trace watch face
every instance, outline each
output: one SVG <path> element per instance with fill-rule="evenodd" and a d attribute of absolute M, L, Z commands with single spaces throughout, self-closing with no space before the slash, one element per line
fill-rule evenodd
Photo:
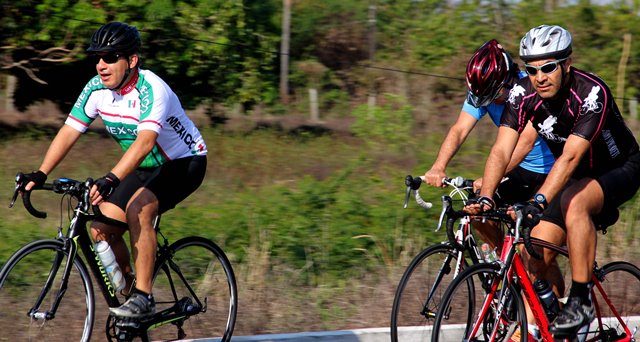
<path fill-rule="evenodd" d="M 545 203 L 546 201 L 546 199 L 544 195 L 540 194 L 536 194 L 534 198 L 535 201 L 539 203 Z"/>

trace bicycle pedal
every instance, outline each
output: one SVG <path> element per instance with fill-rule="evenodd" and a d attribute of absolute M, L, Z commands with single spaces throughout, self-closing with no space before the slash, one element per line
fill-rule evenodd
<path fill-rule="evenodd" d="M 197 304 L 192 302 L 194 301 L 189 297 L 184 297 L 178 301 L 175 306 L 176 308 L 176 312 L 190 314 L 195 314 L 201 311 L 201 307 Z"/>
<path fill-rule="evenodd" d="M 118 328 L 126 330 L 129 329 L 139 329 L 141 325 L 140 321 L 139 319 L 123 318 L 117 318 L 115 325 Z"/>

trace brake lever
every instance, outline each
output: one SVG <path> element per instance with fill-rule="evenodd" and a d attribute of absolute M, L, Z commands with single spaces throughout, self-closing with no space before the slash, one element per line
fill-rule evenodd
<path fill-rule="evenodd" d="M 408 204 L 411 193 L 412 190 L 410 186 L 407 186 L 406 191 L 405 201 L 404 204 L 404 208 L 405 210 L 408 206 Z"/>
<path fill-rule="evenodd" d="M 452 200 L 450 196 L 444 195 L 442 197 L 442 210 L 440 216 L 438 225 L 435 231 L 438 232 L 441 228 L 446 213 L 452 205 Z"/>
<path fill-rule="evenodd" d="M 15 177 L 15 187 L 13 196 L 9 205 L 9 209 L 13 207 L 17 199 L 19 193 L 20 188 L 22 188 L 24 175 L 22 172 L 18 172 Z"/>
<path fill-rule="evenodd" d="M 20 185 L 21 184 L 17 183 L 16 184 L 12 198 L 9 205 L 9 208 L 13 208 L 14 205 L 17 199 L 19 193 Z"/>

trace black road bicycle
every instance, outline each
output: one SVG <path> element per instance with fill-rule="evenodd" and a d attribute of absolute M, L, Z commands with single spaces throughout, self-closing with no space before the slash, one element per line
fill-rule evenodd
<path fill-rule="evenodd" d="M 56 238 L 34 241 L 17 250 L 0 270 L 0 330 L 3 335 L 0 339 L 46 341 L 90 341 L 95 318 L 94 288 L 88 269 L 92 271 L 97 288 L 103 295 L 108 307 L 119 307 L 124 297 L 117 293 L 95 251 L 93 242 L 88 231 L 87 224 L 101 214 L 90 205 L 89 192 L 93 182 L 90 178 L 84 182 L 63 178 L 59 178 L 41 188 L 62 195 L 61 212 L 66 202 L 70 223 L 65 233 L 61 224 Z M 110 315 L 106 320 L 106 336 L 109 341 L 131 341 L 138 338 L 144 341 L 207 337 L 217 337 L 224 341 L 230 340 L 235 324 L 237 309 L 237 285 L 231 264 L 221 248 L 208 239 L 196 236 L 186 237 L 171 244 L 159 229 L 159 216 L 155 225 L 158 236 L 158 246 L 154 270 L 153 291 L 156 302 L 156 314 L 137 320 L 115 318 Z M 20 192 L 27 212 L 38 218 L 45 218 L 47 214 L 34 208 L 30 199 L 31 191 L 23 191 L 26 181 L 22 173 L 16 175 L 16 185 L 10 207 L 14 204 Z"/>

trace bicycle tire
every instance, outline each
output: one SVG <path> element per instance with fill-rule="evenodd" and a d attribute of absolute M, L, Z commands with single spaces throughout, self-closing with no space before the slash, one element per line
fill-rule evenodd
<path fill-rule="evenodd" d="M 172 244 L 169 253 L 160 253 L 161 257 L 157 260 L 154 273 L 153 293 L 156 301 L 156 308 L 157 312 L 172 306 L 187 296 L 193 303 L 197 302 L 185 286 L 184 279 L 191 286 L 202 303 L 206 300 L 206 311 L 185 318 L 153 329 L 148 332 L 153 340 L 162 339 L 204 338 L 217 337 L 224 341 L 229 341 L 234 329 L 237 311 L 237 287 L 234 273 L 230 262 L 220 247 L 208 239 L 197 237 L 186 237 Z M 184 331 L 184 335 L 179 332 L 179 325 Z M 178 270 L 185 278 L 179 277 Z M 172 290 L 170 283 L 174 286 Z"/>
<path fill-rule="evenodd" d="M 633 333 L 633 329 L 640 324 L 640 293 L 638 290 L 640 287 L 640 269 L 633 264 L 623 261 L 617 261 L 606 264 L 602 268 L 602 274 L 600 284 L 623 321 L 630 326 L 631 333 Z M 600 340 L 603 341 L 616 341 L 628 336 L 620 322 L 612 318 L 616 316 L 612 311 L 610 306 L 605 302 L 601 293 L 597 288 L 592 288 L 592 297 L 598 305 L 601 319 L 596 318 L 590 325 L 586 339 L 588 341 Z"/>
<path fill-rule="evenodd" d="M 496 281 L 502 281 L 499 264 L 495 263 L 471 265 L 456 277 L 446 291 L 444 295 L 433 325 L 433 331 L 439 332 L 432 335 L 432 342 L 457 340 L 470 341 L 489 341 L 489 334 L 496 322 L 500 325 L 495 341 L 504 341 L 512 336 L 516 329 L 520 329 L 521 342 L 527 342 L 527 321 L 525 307 L 519 290 L 512 283 L 508 289 L 507 298 L 511 297 L 504 306 L 501 318 L 496 321 L 495 316 L 501 295 L 502 288 L 493 293 L 494 297 L 488 310 L 482 312 L 482 307 L 489 289 L 489 283 Z M 477 319 L 481 319 L 481 326 L 474 329 L 473 322 Z M 446 328 L 444 323 L 455 324 L 453 329 Z M 464 329 L 456 329 L 462 325 Z M 471 335 L 475 329 L 475 334 Z"/>
<path fill-rule="evenodd" d="M 94 321 L 95 307 L 94 294 L 91 279 L 84 262 L 78 256 L 74 260 L 66 291 L 53 317 L 49 319 L 33 319 L 27 314 L 34 305 L 48 278 L 52 275 L 53 285 L 44 292 L 45 296 L 37 311 L 43 312 L 50 309 L 54 298 L 59 291 L 61 280 L 68 254 L 61 240 L 38 240 L 25 245 L 11 256 L 0 272 L 0 331 L 4 332 L 0 339 L 44 341 L 90 341 Z"/>
<path fill-rule="evenodd" d="M 405 341 L 427 341 L 431 339 L 431 325 L 441 301 L 444 292 L 453 279 L 455 273 L 454 269 L 457 264 L 458 251 L 447 243 L 441 243 L 424 249 L 414 258 L 406 269 L 398 285 L 394 299 L 391 316 L 390 333 L 392 342 Z M 434 283 L 439 273 L 438 270 L 443 270 L 442 278 L 438 283 Z M 427 308 L 424 307 L 430 292 L 432 296 Z M 465 259 L 462 264 L 465 268 L 467 264 Z"/>

